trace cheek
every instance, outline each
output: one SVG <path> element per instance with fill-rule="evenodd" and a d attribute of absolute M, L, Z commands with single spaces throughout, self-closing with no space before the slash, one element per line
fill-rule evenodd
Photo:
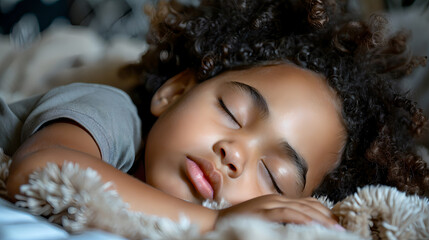
<path fill-rule="evenodd" d="M 264 195 L 269 194 L 269 192 L 263 191 L 259 185 L 255 180 L 256 179 L 248 179 L 250 180 L 238 181 L 237 181 L 232 184 L 227 185 L 223 187 L 222 196 L 225 200 L 233 205 Z"/>
<path fill-rule="evenodd" d="M 200 152 L 203 148 L 205 151 L 209 150 L 210 144 L 215 141 L 217 131 L 216 126 L 213 122 L 213 111 L 208 107 L 206 102 L 200 101 L 189 101 L 185 102 L 182 102 L 168 110 L 156 122 L 150 132 L 147 140 L 146 151 L 146 158 L 150 161 L 156 161 L 151 158 L 163 158 L 168 155 L 173 156 L 179 154 L 191 153 L 196 151 Z M 191 104 L 187 102 L 193 102 Z"/>
<path fill-rule="evenodd" d="M 165 121 L 161 122 L 159 129 L 159 136 L 163 136 L 162 142 L 163 141 L 172 147 L 181 148 L 187 148 L 198 145 L 198 143 L 205 142 L 215 130 L 211 123 L 210 113 L 203 111 L 190 111 L 184 110 L 186 111 L 178 111 L 171 115 L 166 117 Z"/>
<path fill-rule="evenodd" d="M 238 179 L 234 179 L 234 181 L 224 181 L 224 184 L 221 198 L 223 198 L 233 205 L 255 198 L 263 195 L 272 194 L 264 184 L 263 181 L 259 175 L 256 163 L 254 165 L 246 167 L 245 172 Z"/>

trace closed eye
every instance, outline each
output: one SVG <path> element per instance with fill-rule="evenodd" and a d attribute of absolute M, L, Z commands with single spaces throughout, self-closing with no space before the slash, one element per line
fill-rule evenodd
<path fill-rule="evenodd" d="M 279 194 L 283 195 L 283 191 L 280 189 L 273 176 L 271 172 L 268 168 L 263 161 L 262 162 L 264 166 L 266 171 L 267 171 L 273 185 L 275 189 Z"/>
<path fill-rule="evenodd" d="M 218 102 L 223 111 L 227 114 L 229 118 L 237 124 L 240 128 L 242 127 L 238 120 L 235 117 L 228 108 L 225 104 L 224 101 L 220 98 L 218 98 Z"/>

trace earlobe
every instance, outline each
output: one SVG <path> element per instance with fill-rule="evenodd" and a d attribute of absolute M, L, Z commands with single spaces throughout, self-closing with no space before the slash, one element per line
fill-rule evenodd
<path fill-rule="evenodd" d="M 166 81 L 156 92 L 152 98 L 151 103 L 151 112 L 154 116 L 158 117 L 169 107 L 178 100 L 188 91 L 194 87 L 196 83 L 195 74 L 190 70 L 185 70 Z"/>

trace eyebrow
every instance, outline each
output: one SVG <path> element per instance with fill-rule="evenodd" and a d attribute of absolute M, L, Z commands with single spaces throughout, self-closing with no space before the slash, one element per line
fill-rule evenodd
<path fill-rule="evenodd" d="M 298 171 L 298 177 L 297 184 L 302 187 L 302 191 L 306 184 L 306 177 L 308 170 L 308 166 L 306 160 L 285 140 L 281 142 L 281 149 L 285 152 L 288 157 L 292 158 L 293 161 Z M 251 97 L 253 103 L 259 111 L 260 115 L 264 118 L 268 117 L 269 113 L 269 108 L 267 102 L 261 93 L 255 88 L 244 83 L 233 81 L 228 83 L 235 87 L 237 87 L 242 90 Z"/>
<path fill-rule="evenodd" d="M 241 90 L 242 90 L 251 97 L 253 103 L 257 108 L 262 118 L 266 118 L 269 114 L 269 110 L 268 105 L 265 99 L 259 91 L 255 88 L 246 84 L 240 82 L 232 81 L 228 83 L 235 87 L 237 87 Z"/>

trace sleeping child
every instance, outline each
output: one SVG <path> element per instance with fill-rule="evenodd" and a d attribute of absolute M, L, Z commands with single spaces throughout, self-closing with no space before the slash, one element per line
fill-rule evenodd
<path fill-rule="evenodd" d="M 429 177 L 427 165 L 416 152 L 414 140 L 423 132 L 426 120 L 421 111 L 398 86 L 398 81 L 416 67 L 425 63 L 425 58 L 411 55 L 407 50 L 405 32 L 387 33 L 385 18 L 374 16 L 367 21 L 345 10 L 345 1 L 297 0 L 202 0 L 200 6 L 184 6 L 175 1 L 159 3 L 157 8 L 146 9 L 152 20 L 147 40 L 150 46 L 139 62 L 124 67 L 120 72 L 139 78 L 140 84 L 127 94 L 119 89 L 102 85 L 77 83 L 56 88 L 44 94 L 8 105 L 1 101 L 0 147 L 13 159 L 7 184 L 8 195 L 13 202 L 21 185 L 26 184 L 30 173 L 51 163 L 62 165 L 65 161 L 77 163 L 82 167 L 95 169 L 105 182 L 113 182 L 113 187 L 132 210 L 177 220 L 183 213 L 204 232 L 212 230 L 217 222 L 226 217 L 237 214 L 251 214 L 273 222 L 303 224 L 318 223 L 330 228 L 341 229 L 332 213 L 312 196 L 325 195 L 336 202 L 365 185 L 389 185 L 411 194 L 429 196 Z M 219 210 L 205 208 L 200 204 L 207 199 L 214 201 L 226 200 L 232 206 Z"/>

